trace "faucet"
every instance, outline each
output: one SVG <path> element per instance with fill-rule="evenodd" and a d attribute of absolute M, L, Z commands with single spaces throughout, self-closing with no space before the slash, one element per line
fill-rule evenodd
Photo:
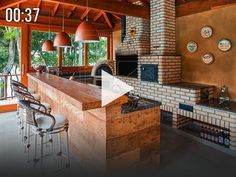
<path fill-rule="evenodd" d="M 227 86 L 225 85 L 221 87 L 221 89 L 220 93 L 217 98 L 219 100 L 219 104 L 229 103 L 231 99 L 230 98 L 229 93 L 228 89 L 229 90 Z"/>

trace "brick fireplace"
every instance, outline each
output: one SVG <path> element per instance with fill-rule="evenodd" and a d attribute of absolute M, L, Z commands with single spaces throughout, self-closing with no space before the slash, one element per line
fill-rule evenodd
<path fill-rule="evenodd" d="M 236 123 L 231 120 L 236 115 L 227 114 L 227 118 L 224 118 L 223 113 L 216 115 L 196 104 L 202 100 L 202 94 L 203 90 L 208 92 L 207 99 L 213 98 L 214 87 L 212 86 L 201 85 L 197 84 L 180 86 L 181 78 L 181 57 L 176 55 L 175 27 L 175 0 L 150 0 L 150 20 L 127 16 L 126 19 L 126 36 L 123 42 L 116 52 L 117 55 L 138 55 L 138 66 L 137 68 L 138 78 L 131 77 L 117 76 L 119 78 L 130 85 L 134 87 L 134 93 L 146 98 L 162 102 L 161 109 L 173 113 L 172 123 L 173 127 L 180 128 L 189 122 L 188 120 L 192 119 L 229 129 L 232 131 L 230 133 L 231 137 L 230 148 L 236 150 Z M 144 81 L 141 76 L 141 68 L 145 65 L 156 65 L 157 69 L 157 81 Z M 135 29 L 135 34 L 131 34 L 131 29 Z M 142 5 L 141 1 L 136 3 Z M 219 111 L 215 112 L 213 113 L 219 113 Z"/>

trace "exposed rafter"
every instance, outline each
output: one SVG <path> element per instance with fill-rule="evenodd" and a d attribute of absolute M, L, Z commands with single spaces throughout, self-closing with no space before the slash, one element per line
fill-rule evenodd
<path fill-rule="evenodd" d="M 107 12 L 119 14 L 124 15 L 133 16 L 143 18 L 149 18 L 150 16 L 150 10 L 148 6 L 142 6 L 136 5 L 126 2 L 119 2 L 115 0 L 93 0 L 88 2 L 88 7 L 91 9 L 101 10 Z M 55 2 L 69 6 L 83 7 L 87 7 L 86 0 L 63 0 L 65 1 L 57 0 L 44 0 L 42 1 L 52 2 L 56 3 Z"/>
<path fill-rule="evenodd" d="M 55 16 L 56 13 L 58 9 L 60 4 L 58 2 L 54 7 L 52 11 L 52 12 L 51 16 Z"/>
<path fill-rule="evenodd" d="M 87 8 L 84 12 L 80 18 L 81 20 L 85 20 L 83 19 L 87 16 L 91 9 Z"/>
<path fill-rule="evenodd" d="M 37 8 L 41 8 L 40 7 L 42 0 L 38 0 L 37 7 Z"/>
<path fill-rule="evenodd" d="M 71 10 L 66 16 L 68 18 L 70 18 L 73 13 L 76 9 L 75 5 Z"/>
<path fill-rule="evenodd" d="M 3 0 L 5 1 L 1 1 L 0 4 L 0 11 L 10 7 L 12 7 L 27 1 L 29 0 Z"/>
<path fill-rule="evenodd" d="M 94 18 L 93 20 L 96 21 L 103 15 L 103 12 L 101 10 Z"/>
<path fill-rule="evenodd" d="M 107 12 L 102 12 L 108 26 L 111 28 L 113 27 L 110 20 L 109 19 L 106 13 Z"/>
<path fill-rule="evenodd" d="M 121 20 L 121 17 L 113 13 L 112 15 L 116 18 L 116 19 Z"/>
<path fill-rule="evenodd" d="M 82 21 L 83 20 L 77 19 L 69 19 L 65 18 L 65 27 L 72 27 L 74 28 L 78 26 Z M 47 29 L 49 17 L 44 15 L 39 15 L 38 18 L 37 22 L 32 23 L 35 24 L 47 25 L 46 26 Z M 58 26 L 60 29 L 62 25 L 62 22 L 61 17 L 59 17 L 53 16 L 55 17 L 51 17 L 51 26 Z M 103 23 L 91 22 L 96 29 L 98 29 L 98 32 L 101 28 L 101 30 L 110 31 L 111 29 L 104 24 Z M 5 20 L 5 13 L 0 13 L 0 20 L 6 21 Z M 27 15 L 23 14 L 25 15 L 22 15 L 23 18 L 27 17 Z M 33 20 L 35 17 L 35 15 L 32 15 Z"/>

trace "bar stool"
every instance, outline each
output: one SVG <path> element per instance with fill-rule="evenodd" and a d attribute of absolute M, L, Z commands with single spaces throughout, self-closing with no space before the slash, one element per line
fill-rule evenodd
<path fill-rule="evenodd" d="M 46 103 L 40 103 L 40 101 L 35 99 L 33 96 L 23 92 L 19 90 L 14 90 L 14 92 L 16 96 L 19 100 L 28 100 L 30 101 L 38 104 L 42 106 L 38 107 L 40 106 L 35 106 L 35 109 L 39 109 L 39 110 L 49 114 L 51 113 L 51 108 L 50 104 Z M 25 142 L 27 139 L 27 148 L 31 147 L 30 146 L 30 129 L 32 124 L 31 119 L 27 119 L 27 112 L 23 109 L 20 117 L 21 117 L 22 126 L 24 130 L 24 136 L 23 138 Z M 52 142 L 52 138 L 50 138 L 49 141 Z M 21 107 L 20 104 L 19 107 Z"/>
<path fill-rule="evenodd" d="M 22 83 L 15 80 L 11 79 L 11 84 L 13 84 L 18 85 L 18 86 L 23 88 L 27 90 L 29 93 L 34 94 L 35 94 L 35 90 L 28 88 L 23 84 Z"/>
<path fill-rule="evenodd" d="M 69 167 L 70 163 L 69 151 L 68 132 L 69 124 L 67 119 L 60 115 L 56 115 L 54 116 L 45 112 L 41 111 L 40 108 L 44 106 L 43 105 L 27 100 L 20 100 L 19 103 L 21 106 L 25 108 L 28 113 L 26 114 L 30 117 L 26 117 L 31 121 L 32 125 L 32 131 L 35 135 L 35 159 L 33 160 L 37 161 L 37 135 L 39 135 L 41 140 L 40 147 L 41 145 L 41 168 L 43 168 L 43 141 L 44 135 L 47 135 L 58 134 L 60 140 L 61 136 L 59 135 L 63 132 L 66 132 L 66 141 L 67 161 L 68 159 L 67 167 Z M 58 155 L 62 155 L 62 148 L 61 141 L 59 141 L 59 151 Z"/>
<path fill-rule="evenodd" d="M 20 91 L 25 93 L 26 94 L 33 96 L 36 100 L 40 100 L 40 96 L 37 94 L 34 93 L 36 92 L 32 89 L 28 89 L 26 86 L 19 82 L 14 80 L 11 80 L 11 86 L 13 91 L 17 90 L 21 90 Z M 20 113 L 21 109 L 19 106 L 19 104 L 17 104 L 17 121 L 19 125 L 21 128 L 22 130 L 23 128 L 21 120 L 21 115 L 20 117 L 21 111 Z M 19 102 L 19 99 L 18 100 Z"/>

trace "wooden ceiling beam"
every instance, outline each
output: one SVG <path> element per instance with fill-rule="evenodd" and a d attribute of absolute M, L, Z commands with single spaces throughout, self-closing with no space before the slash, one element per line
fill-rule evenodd
<path fill-rule="evenodd" d="M 71 10 L 66 16 L 68 18 L 70 18 L 75 10 L 76 10 L 76 9 L 75 5 Z"/>
<path fill-rule="evenodd" d="M 103 14 L 103 11 L 100 11 L 94 18 L 93 20 L 96 22 Z"/>
<path fill-rule="evenodd" d="M 90 9 L 101 10 L 107 12 L 114 13 L 122 15 L 125 15 L 137 17 L 144 18 L 148 19 L 150 16 L 150 8 L 146 6 L 141 6 L 133 4 L 126 2 L 119 2 L 116 0 L 93 0 L 88 2 L 88 6 Z M 69 6 L 83 7 L 87 7 L 87 5 L 86 0 L 62 0 L 64 1 L 58 0 L 42 0 L 44 1 L 63 4 Z"/>
<path fill-rule="evenodd" d="M 106 22 L 110 29 L 111 28 L 113 27 L 111 22 L 106 13 L 107 12 L 102 12 L 103 15 Z"/>
<path fill-rule="evenodd" d="M 56 13 L 59 7 L 60 3 L 56 3 L 56 4 L 53 9 L 51 15 L 51 16 L 55 16 Z"/>
<path fill-rule="evenodd" d="M 69 19 L 65 18 L 65 29 L 68 28 L 74 28 L 75 30 L 82 21 L 79 19 Z M 94 22 L 91 22 L 96 29 L 101 32 L 103 31 L 106 32 L 111 32 L 112 30 L 106 24 Z M 44 15 L 39 15 L 38 18 L 37 22 L 31 24 L 46 25 L 44 26 L 48 27 L 49 21 L 49 17 Z M 57 27 L 62 28 L 62 19 L 63 18 L 54 16 L 55 17 L 51 17 L 51 26 L 59 26 Z M 0 13 L 0 20 L 6 21 L 5 20 L 5 13 Z M 28 17 L 26 15 L 22 15 L 22 18 Z M 33 13 L 32 16 L 33 20 L 35 17 L 35 16 Z M 23 24 L 22 21 L 21 24 Z"/>
<path fill-rule="evenodd" d="M 121 17 L 113 13 L 112 14 L 116 19 L 121 20 Z"/>
<path fill-rule="evenodd" d="M 84 12 L 80 18 L 81 20 L 85 20 L 83 19 L 87 16 L 91 9 L 87 8 Z"/>
<path fill-rule="evenodd" d="M 5 1 L 1 1 L 0 4 L 0 11 L 2 10 L 6 10 L 4 9 L 9 8 L 17 5 L 25 2 L 29 0 L 3 0 Z"/>
<path fill-rule="evenodd" d="M 37 7 L 38 8 L 40 8 L 42 0 L 38 0 Z"/>
<path fill-rule="evenodd" d="M 195 0 L 193 1 L 179 5 L 176 8 L 176 13 L 177 17 L 179 17 L 189 15 L 206 11 L 210 10 L 215 7 L 218 7 L 223 6 L 221 7 L 228 5 L 236 4 L 236 1 L 234 0 L 203 0 L 205 1 L 199 0 Z"/>

